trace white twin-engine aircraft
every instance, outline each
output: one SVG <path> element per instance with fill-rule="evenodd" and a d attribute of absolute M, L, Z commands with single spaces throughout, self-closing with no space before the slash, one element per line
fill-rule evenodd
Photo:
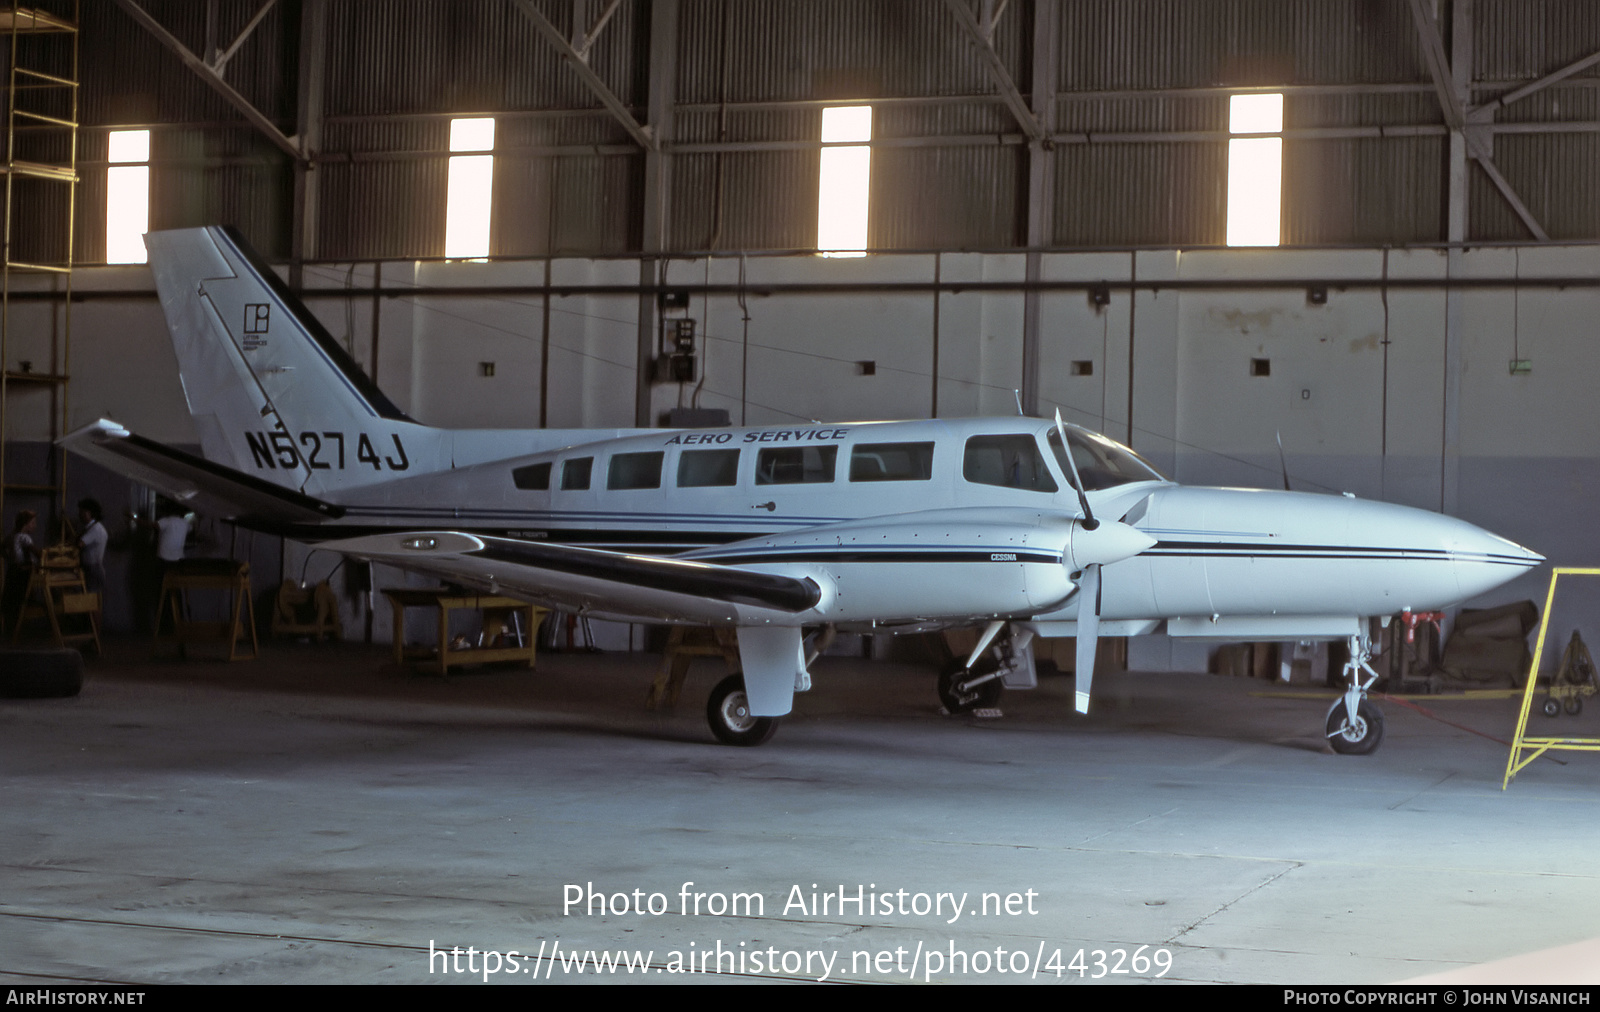
<path fill-rule="evenodd" d="M 1032 687 L 1031 636 L 1077 636 L 1077 710 L 1087 713 L 1098 636 L 1153 633 L 1230 640 L 1349 640 L 1345 695 L 1330 708 L 1325 730 L 1337 752 L 1369 753 L 1382 737 L 1382 714 L 1365 698 L 1372 681 L 1368 617 L 1440 609 L 1494 588 L 1543 560 L 1531 551 L 1449 516 L 1346 496 L 1180 486 L 1165 479 L 1126 446 L 1074 426 L 1023 417 L 817 424 L 704 430 L 442 430 L 415 423 L 394 406 L 280 280 L 231 229 L 211 228 L 150 234 L 150 258 L 203 457 L 159 444 L 105 419 L 65 437 L 67 448 L 208 513 L 440 579 L 563 609 L 620 620 L 735 626 L 744 671 L 718 684 L 707 705 L 711 730 L 724 743 L 761 744 L 809 683 L 808 663 L 835 628 L 906 632 L 965 626 L 983 628 L 976 648 L 940 677 L 939 693 L 950 712 L 994 705 L 1002 686 Z"/>

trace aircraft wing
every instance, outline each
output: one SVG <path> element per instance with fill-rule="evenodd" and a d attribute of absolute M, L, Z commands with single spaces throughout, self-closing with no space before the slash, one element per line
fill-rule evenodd
<path fill-rule="evenodd" d="M 108 469 L 149 486 L 171 498 L 203 512 L 233 520 L 270 526 L 316 523 L 343 516 L 343 508 L 138 435 L 116 423 L 101 419 L 61 439 L 59 445 Z"/>
<path fill-rule="evenodd" d="M 814 608 L 823 599 L 823 590 L 812 579 L 716 564 L 584 548 L 540 542 L 442 531 L 371 535 L 320 544 L 323 549 L 380 562 L 433 577 L 560 608 L 622 618 L 701 623 L 798 625 L 795 617 Z"/>

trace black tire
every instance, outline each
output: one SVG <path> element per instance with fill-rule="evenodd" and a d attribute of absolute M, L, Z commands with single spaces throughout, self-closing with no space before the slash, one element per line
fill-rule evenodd
<path fill-rule="evenodd" d="M 79 651 L 69 648 L 26 649 L 28 648 L 0 648 L 0 698 L 20 699 L 73 697 L 80 693 L 83 680 L 83 658 Z"/>
<path fill-rule="evenodd" d="M 1568 698 L 1565 703 L 1565 712 L 1569 715 L 1576 716 L 1581 713 L 1583 706 L 1582 698 L 1575 695 Z"/>
<path fill-rule="evenodd" d="M 941 704 L 949 714 L 965 713 L 980 708 L 991 708 L 997 706 L 1003 692 L 1002 679 L 997 678 L 984 682 L 967 691 L 958 691 L 957 686 L 958 681 L 968 676 L 961 662 L 957 662 L 941 671 L 938 681 L 938 694 Z"/>
<path fill-rule="evenodd" d="M 1546 699 L 1542 705 L 1542 712 L 1546 717 L 1553 718 L 1559 716 L 1561 709 L 1561 703 L 1556 699 L 1551 697 Z"/>
<path fill-rule="evenodd" d="M 722 743 L 735 746 L 748 747 L 761 745 L 773 736 L 779 723 L 778 717 L 757 717 L 750 714 L 742 674 L 735 673 L 720 681 L 711 694 L 707 706 L 707 719 L 712 733 Z"/>
<path fill-rule="evenodd" d="M 1337 700 L 1328 715 L 1326 726 L 1327 740 L 1336 753 L 1349 755 L 1366 755 L 1374 751 L 1381 742 L 1384 731 L 1383 713 L 1367 700 L 1363 698 L 1358 706 L 1357 719 L 1353 727 L 1348 718 L 1347 709 L 1343 699 Z"/>

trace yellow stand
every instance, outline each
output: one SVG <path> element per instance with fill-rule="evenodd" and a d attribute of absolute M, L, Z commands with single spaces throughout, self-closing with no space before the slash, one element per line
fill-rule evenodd
<path fill-rule="evenodd" d="M 447 675 L 451 666 L 509 661 L 526 662 L 530 669 L 536 665 L 536 632 L 547 610 L 518 599 L 494 595 L 463 593 L 439 589 L 391 588 L 381 591 L 390 600 L 393 611 L 393 647 L 395 664 L 403 664 L 406 659 L 437 659 L 440 675 Z M 493 638 L 489 630 L 498 627 L 502 634 L 509 635 L 513 613 L 525 616 L 527 628 L 522 646 L 456 648 L 451 646 L 449 635 L 450 612 L 461 609 L 478 610 L 481 614 L 486 637 Z M 407 649 L 404 644 L 404 610 L 409 607 L 431 607 L 439 609 L 437 648 Z"/>
<path fill-rule="evenodd" d="M 188 643 L 227 643 L 229 660 L 254 659 L 260 654 L 251 601 L 248 563 L 225 559 L 194 559 L 174 562 L 163 576 L 152 654 L 164 643 L 175 643 L 186 657 Z M 201 590 L 223 591 L 230 596 L 228 617 L 220 621 L 194 621 L 185 616 L 184 602 L 186 593 Z M 167 612 L 171 622 L 171 632 L 162 633 L 162 612 Z M 239 642 L 248 635 L 249 655 L 240 652 Z"/>
<path fill-rule="evenodd" d="M 739 649 L 735 632 L 731 628 L 682 626 L 672 626 L 659 671 L 647 695 L 645 709 L 653 710 L 663 706 L 670 708 L 675 706 L 687 673 L 693 658 L 703 656 L 722 657 L 731 673 L 740 669 Z"/>
<path fill-rule="evenodd" d="M 1524 734 L 1537 688 L 1537 677 L 1549 626 L 1551 611 L 1558 581 L 1561 576 L 1600 576 L 1600 568 L 1556 568 L 1552 572 L 1532 662 L 1524 688 L 1523 700 L 1516 730 L 1512 743 L 1502 787 L 1505 791 L 1514 775 L 1549 750 L 1600 751 L 1600 739 L 1572 737 L 1531 737 Z"/>
<path fill-rule="evenodd" d="M 74 563 L 70 568 L 47 561 L 45 565 L 33 570 L 23 604 L 17 615 L 12 637 L 13 644 L 19 642 L 23 625 L 31 618 L 45 618 L 53 641 L 57 647 L 72 646 L 81 643 L 93 643 L 96 653 L 101 652 L 98 624 L 101 607 L 100 593 L 87 591 L 82 570 Z M 64 624 L 63 620 L 74 615 L 82 617 L 86 622 L 75 631 Z"/>

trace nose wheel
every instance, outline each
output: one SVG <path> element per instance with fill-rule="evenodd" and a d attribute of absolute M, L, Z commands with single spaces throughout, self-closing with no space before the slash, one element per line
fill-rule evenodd
<path fill-rule="evenodd" d="M 1375 750 L 1382 740 L 1384 729 L 1383 713 L 1366 699 L 1360 700 L 1354 720 L 1350 717 L 1344 699 L 1336 700 L 1329 712 L 1326 724 L 1327 740 L 1336 753 L 1351 755 L 1366 755 Z"/>

